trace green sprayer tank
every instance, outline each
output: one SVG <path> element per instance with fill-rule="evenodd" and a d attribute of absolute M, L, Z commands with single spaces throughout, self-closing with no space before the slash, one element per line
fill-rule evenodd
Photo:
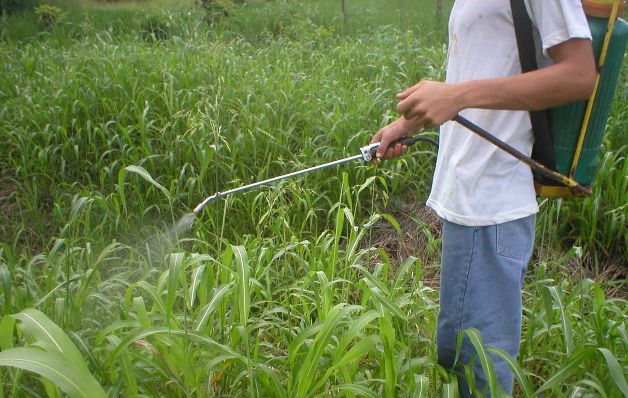
<path fill-rule="evenodd" d="M 601 149 L 603 136 L 613 97 L 620 73 L 628 36 L 628 23 L 619 17 L 615 23 L 609 44 L 604 64 L 600 71 L 600 78 L 593 105 L 588 126 L 579 158 L 572 177 L 582 185 L 589 185 L 593 182 L 600 158 L 599 153 Z M 557 171 L 565 175 L 570 175 L 575 153 L 587 106 L 587 101 L 581 101 L 552 109 L 550 113 L 550 121 L 556 159 Z M 593 3 L 598 6 L 604 6 L 598 2 L 584 0 L 584 5 L 592 35 L 596 61 L 600 58 L 609 22 L 610 12 L 607 16 L 595 9 L 587 8 L 587 3 Z"/>

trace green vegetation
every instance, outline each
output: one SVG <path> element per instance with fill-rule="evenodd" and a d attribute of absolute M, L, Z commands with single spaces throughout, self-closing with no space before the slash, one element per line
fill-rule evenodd
<path fill-rule="evenodd" d="M 403 158 L 377 167 L 357 164 L 310 175 L 218 201 L 207 207 L 188 232 L 171 227 L 208 194 L 353 154 L 384 123 L 394 117 L 394 93 L 418 79 L 442 79 L 446 48 L 443 21 L 436 21 L 433 1 L 398 0 L 392 8 L 374 0 L 348 1 L 348 18 L 343 18 L 339 2 L 263 1 L 233 6 L 228 16 L 209 25 L 199 5 L 165 1 L 104 4 L 50 2 L 67 14 L 67 20 L 44 30 L 33 11 L 5 17 L 0 23 L 0 210 L 0 396 L 222 397 L 233 396 L 282 397 L 419 397 L 456 396 L 455 377 L 436 365 L 434 336 L 438 306 L 437 276 L 439 249 L 438 222 L 420 206 L 429 189 L 433 166 L 432 148 L 420 145 Z M 625 143 L 627 105 L 625 71 L 609 124 L 609 135 L 594 197 L 541 203 L 537 248 L 524 294 L 524 325 L 521 358 L 511 362 L 517 376 L 516 397 L 621 397 L 627 395 L 626 271 L 628 170 Z M 466 332 L 489 370 L 492 356 L 504 354 L 482 344 L 476 330 Z"/>

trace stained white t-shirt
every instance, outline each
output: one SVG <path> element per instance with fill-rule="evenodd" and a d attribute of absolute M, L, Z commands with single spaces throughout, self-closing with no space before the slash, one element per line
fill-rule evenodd
<path fill-rule="evenodd" d="M 442 218 L 461 225 L 478 226 L 493 225 L 525 217 L 538 211 L 531 170 L 528 166 L 455 122 L 447 122 L 441 127 L 438 157 L 430 196 L 427 203 Z M 456 0 L 449 21 L 449 43 L 446 82 L 453 83 L 473 80 L 497 78 L 521 74 L 521 69 L 509 0 Z M 533 23 L 539 68 L 550 65 L 552 61 L 547 54 L 547 49 L 573 38 L 591 39 L 591 35 L 580 0 L 528 0 L 526 5 Z M 529 113 L 525 111 L 466 109 L 460 114 L 527 155 L 531 154 L 533 138 Z"/>

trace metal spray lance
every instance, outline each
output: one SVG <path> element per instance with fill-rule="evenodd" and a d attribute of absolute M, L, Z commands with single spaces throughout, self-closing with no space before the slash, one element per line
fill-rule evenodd
<path fill-rule="evenodd" d="M 380 143 L 374 143 L 360 148 L 359 154 L 354 155 L 346 158 L 315 166 L 283 175 L 271 178 L 230 190 L 222 192 L 218 192 L 213 195 L 208 197 L 195 207 L 193 211 L 194 215 L 199 215 L 200 213 L 207 204 L 217 199 L 233 194 L 242 192 L 265 185 L 270 184 L 285 179 L 301 175 L 346 163 L 358 160 L 365 162 L 369 162 L 373 160 Z M 437 142 L 427 137 L 415 135 L 417 136 L 403 138 L 390 144 L 393 145 L 399 143 L 403 145 L 410 146 L 420 141 L 430 143 L 437 146 Z"/>

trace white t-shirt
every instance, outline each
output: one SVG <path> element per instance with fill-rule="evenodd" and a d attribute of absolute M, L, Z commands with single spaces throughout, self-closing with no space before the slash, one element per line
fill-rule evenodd
<path fill-rule="evenodd" d="M 525 217 L 538 212 L 531 170 L 527 165 L 454 122 L 448 122 L 441 127 L 439 152 L 430 196 L 426 204 L 433 208 L 440 217 L 457 224 L 473 226 L 493 225 Z M 521 69 L 509 0 L 456 0 L 449 20 L 449 43 L 446 81 L 451 83 L 474 80 L 497 78 L 521 74 Z M 539 68 L 553 63 L 546 53 L 547 49 L 572 38 L 591 38 L 590 30 L 583 12 L 580 0 L 527 0 L 527 8 L 534 27 Z M 477 109 L 468 109 L 461 112 L 462 115 L 528 156 L 531 152 L 534 141 L 528 111 L 501 111 Z"/>

